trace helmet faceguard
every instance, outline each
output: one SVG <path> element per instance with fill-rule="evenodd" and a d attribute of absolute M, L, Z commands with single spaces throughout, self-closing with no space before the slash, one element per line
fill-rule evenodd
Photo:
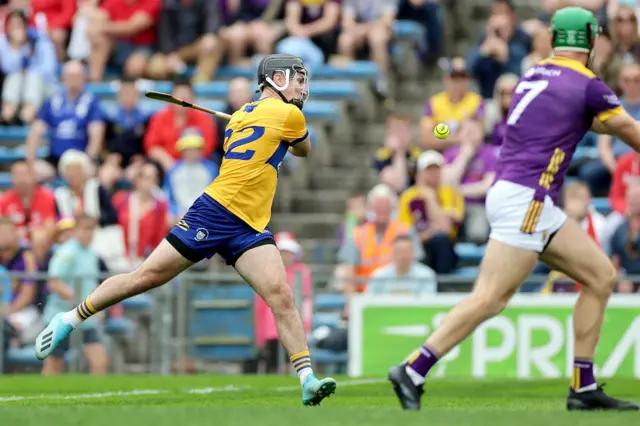
<path fill-rule="evenodd" d="M 258 87 L 261 92 L 265 87 L 269 87 L 277 93 L 284 102 L 292 104 L 302 109 L 306 101 L 309 97 L 309 84 L 310 76 L 301 59 L 297 56 L 280 54 L 276 54 L 268 56 L 262 60 L 258 68 Z M 284 77 L 284 84 L 280 85 L 275 82 L 274 78 L 278 73 Z M 293 94 L 290 100 L 282 93 L 290 88 L 293 88 Z"/>

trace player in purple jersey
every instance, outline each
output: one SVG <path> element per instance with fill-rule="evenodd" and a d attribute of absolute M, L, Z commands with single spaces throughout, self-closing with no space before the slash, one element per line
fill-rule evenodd
<path fill-rule="evenodd" d="M 495 182 L 486 198 L 487 216 L 491 226 L 490 238 L 472 294 L 452 310 L 422 346 L 402 364 L 391 369 L 389 378 L 404 409 L 419 409 L 426 375 L 441 358 L 470 334 L 484 321 L 500 313 L 540 259 L 554 269 L 563 273 L 584 284 L 574 310 L 574 355 L 573 376 L 566 404 L 568 410 L 639 410 L 639 406 L 632 402 L 618 400 L 605 394 L 594 378 L 593 359 L 608 299 L 617 279 L 617 272 L 608 258 L 588 235 L 556 205 L 566 172 L 579 142 L 588 130 L 616 135 L 640 153 L 640 126 L 624 111 L 614 93 L 588 69 L 598 31 L 597 20 L 591 12 L 575 6 L 556 11 L 551 26 L 554 55 L 529 69 L 516 86 L 507 122 L 507 130 L 498 162 Z"/>

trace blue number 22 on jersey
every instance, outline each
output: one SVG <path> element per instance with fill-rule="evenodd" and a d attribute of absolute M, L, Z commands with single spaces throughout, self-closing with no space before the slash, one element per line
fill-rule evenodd
<path fill-rule="evenodd" d="M 224 158 L 232 160 L 250 160 L 254 156 L 256 151 L 249 149 L 243 152 L 239 152 L 233 151 L 240 147 L 260 139 L 265 134 L 265 128 L 261 126 L 247 126 L 235 132 L 236 136 L 241 133 L 250 132 L 250 133 L 231 143 L 225 153 Z M 281 164 L 288 150 L 288 144 L 282 141 L 273 154 L 266 162 L 272 166 L 278 171 Z M 225 140 L 227 140 L 234 134 L 233 129 L 227 129 L 225 133 Z"/>

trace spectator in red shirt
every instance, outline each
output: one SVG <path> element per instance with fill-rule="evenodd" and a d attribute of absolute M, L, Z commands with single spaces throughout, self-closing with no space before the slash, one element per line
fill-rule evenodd
<path fill-rule="evenodd" d="M 130 192 L 119 192 L 113 197 L 114 205 L 118 213 L 118 221 L 123 230 L 126 253 L 131 267 L 135 268 L 141 264 L 142 260 L 152 252 L 165 236 L 168 229 L 168 202 L 158 190 L 160 172 L 155 164 L 151 162 L 144 162 L 133 182 L 135 188 Z"/>
<path fill-rule="evenodd" d="M 73 19 L 77 9 L 77 0 L 30 0 L 31 11 L 29 24 L 32 26 L 38 26 L 43 16 L 46 20 L 46 25 L 49 31 L 49 35 L 55 46 L 59 60 L 64 61 L 66 54 L 65 54 L 67 39 L 73 23 Z"/>
<path fill-rule="evenodd" d="M 213 119 L 206 113 L 174 105 L 170 105 L 158 112 L 151 118 L 144 141 L 144 149 L 147 156 L 159 163 L 165 171 L 169 170 L 176 160 L 182 158 L 176 147 L 176 143 L 185 128 L 194 128 L 198 130 L 204 139 L 203 158 L 210 158 L 218 143 Z M 188 80 L 180 80 L 175 83 L 172 93 L 177 98 L 190 102 L 194 102 L 194 95 L 192 87 Z"/>
<path fill-rule="evenodd" d="M 91 44 L 91 49 L 89 57 L 89 71 L 91 80 L 96 81 L 102 80 L 107 63 L 112 52 L 112 62 L 119 67 L 123 67 L 124 72 L 127 76 L 136 78 L 142 77 L 146 70 L 148 59 L 152 55 L 154 46 L 156 42 L 156 25 L 161 7 L 161 0 L 105 0 L 92 15 L 88 29 L 87 36 Z"/>
<path fill-rule="evenodd" d="M 614 232 L 626 218 L 628 212 L 627 199 L 628 187 L 640 184 L 640 154 L 633 152 L 629 152 L 620 156 L 616 161 L 610 189 L 609 196 L 612 212 L 607 218 L 607 222 L 606 233 L 608 237 L 612 237 Z"/>
<path fill-rule="evenodd" d="M 34 251 L 47 250 L 50 239 L 55 226 L 56 216 L 56 205 L 54 195 L 50 190 L 38 185 L 29 166 L 23 161 L 16 161 L 11 168 L 12 188 L 5 192 L 0 198 L 0 215 L 8 218 L 16 225 L 20 238 L 33 243 Z"/>

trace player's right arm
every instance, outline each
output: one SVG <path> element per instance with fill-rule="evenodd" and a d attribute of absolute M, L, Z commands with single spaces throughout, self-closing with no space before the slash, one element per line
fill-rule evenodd
<path fill-rule="evenodd" d="M 586 97 L 587 106 L 595 117 L 593 121 L 592 128 L 593 132 L 607 134 L 618 137 L 637 152 L 640 152 L 640 124 L 626 112 L 620 104 L 618 97 L 612 92 L 610 88 L 597 78 L 594 78 L 588 83 Z"/>
<path fill-rule="evenodd" d="M 299 157 L 304 157 L 308 156 L 311 150 L 311 145 L 309 133 L 306 127 L 306 121 L 304 115 L 301 110 L 296 107 L 291 107 L 289 113 L 284 123 L 283 136 L 284 140 L 290 144 L 289 151 L 292 155 Z"/>

